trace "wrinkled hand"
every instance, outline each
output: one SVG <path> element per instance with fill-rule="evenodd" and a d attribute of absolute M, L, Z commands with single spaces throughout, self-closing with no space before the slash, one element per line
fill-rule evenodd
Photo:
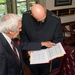
<path fill-rule="evenodd" d="M 50 41 L 44 41 L 46 42 L 41 42 L 41 44 L 42 46 L 51 47 L 55 45 L 55 43 L 53 43 Z"/>
<path fill-rule="evenodd" d="M 27 50 L 29 57 L 32 51 L 28 51 Z"/>

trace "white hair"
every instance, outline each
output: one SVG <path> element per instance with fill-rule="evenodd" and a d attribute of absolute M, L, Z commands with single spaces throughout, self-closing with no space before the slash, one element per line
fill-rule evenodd
<path fill-rule="evenodd" d="M 9 33 L 10 29 L 12 31 L 16 31 L 16 30 L 18 26 L 18 22 L 22 20 L 21 17 L 15 14 L 10 13 L 5 15 L 0 19 L 0 32 L 5 33 Z"/>

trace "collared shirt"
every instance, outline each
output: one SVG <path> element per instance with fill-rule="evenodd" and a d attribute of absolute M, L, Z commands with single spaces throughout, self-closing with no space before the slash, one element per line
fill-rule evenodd
<path fill-rule="evenodd" d="M 5 38 L 9 44 L 13 51 L 13 48 L 11 42 L 12 41 L 8 36 L 3 33 L 2 33 Z M 16 47 L 16 51 L 19 58 L 19 53 Z"/>

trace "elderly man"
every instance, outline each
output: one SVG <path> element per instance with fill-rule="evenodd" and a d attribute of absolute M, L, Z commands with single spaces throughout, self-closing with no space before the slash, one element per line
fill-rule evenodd
<path fill-rule="evenodd" d="M 19 15 L 14 14 L 10 14 L 12 13 L 8 14 L 4 16 L 0 19 L 0 75 L 23 75 L 23 64 L 22 55 L 19 47 L 17 43 L 18 42 L 13 39 L 18 37 L 17 36 L 21 30 L 21 25 L 22 27 L 21 21 L 21 17 L 17 16 Z"/>
<path fill-rule="evenodd" d="M 21 38 L 21 46 L 22 50 L 26 50 L 26 51 L 30 50 L 30 51 L 43 49 L 49 47 L 51 47 L 55 45 L 55 43 L 61 42 L 63 38 L 62 30 L 61 27 L 61 23 L 60 19 L 51 12 L 43 7 L 43 6 L 39 4 L 36 4 L 32 6 L 31 10 L 24 13 L 22 19 L 22 23 L 23 27 L 22 25 L 22 30 L 20 34 Z M 49 72 L 50 68 L 50 64 L 48 63 L 44 63 L 46 64 L 41 64 L 29 65 L 30 68 L 34 75 L 45 75 Z M 51 69 L 54 69 L 58 67 L 58 59 L 56 59 L 52 61 L 52 64 Z"/>

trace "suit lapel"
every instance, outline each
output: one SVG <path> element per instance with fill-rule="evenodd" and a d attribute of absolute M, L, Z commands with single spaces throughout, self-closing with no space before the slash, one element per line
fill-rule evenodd
<path fill-rule="evenodd" d="M 5 38 L 1 33 L 0 36 L 1 38 L 2 36 L 1 40 L 6 49 L 7 52 L 12 56 L 14 60 L 13 60 L 19 67 L 20 65 L 17 59 L 15 54 L 13 53 L 12 49 L 9 44 Z"/>
<path fill-rule="evenodd" d="M 22 52 L 21 51 L 17 43 L 18 42 L 15 42 L 15 46 L 16 46 L 19 53 L 20 58 L 20 62 L 23 64 Z M 23 65 L 22 66 L 23 68 Z"/>
<path fill-rule="evenodd" d="M 18 51 L 20 59 L 20 63 L 22 59 L 22 55 L 19 47 L 16 41 L 15 44 L 15 45 Z"/>
<path fill-rule="evenodd" d="M 22 68 L 23 70 L 24 68 L 24 66 L 23 63 L 24 65 L 23 60 L 22 53 L 20 48 L 18 44 L 18 40 L 16 41 L 14 40 L 15 43 L 14 43 L 19 53 L 20 60 Z"/>

